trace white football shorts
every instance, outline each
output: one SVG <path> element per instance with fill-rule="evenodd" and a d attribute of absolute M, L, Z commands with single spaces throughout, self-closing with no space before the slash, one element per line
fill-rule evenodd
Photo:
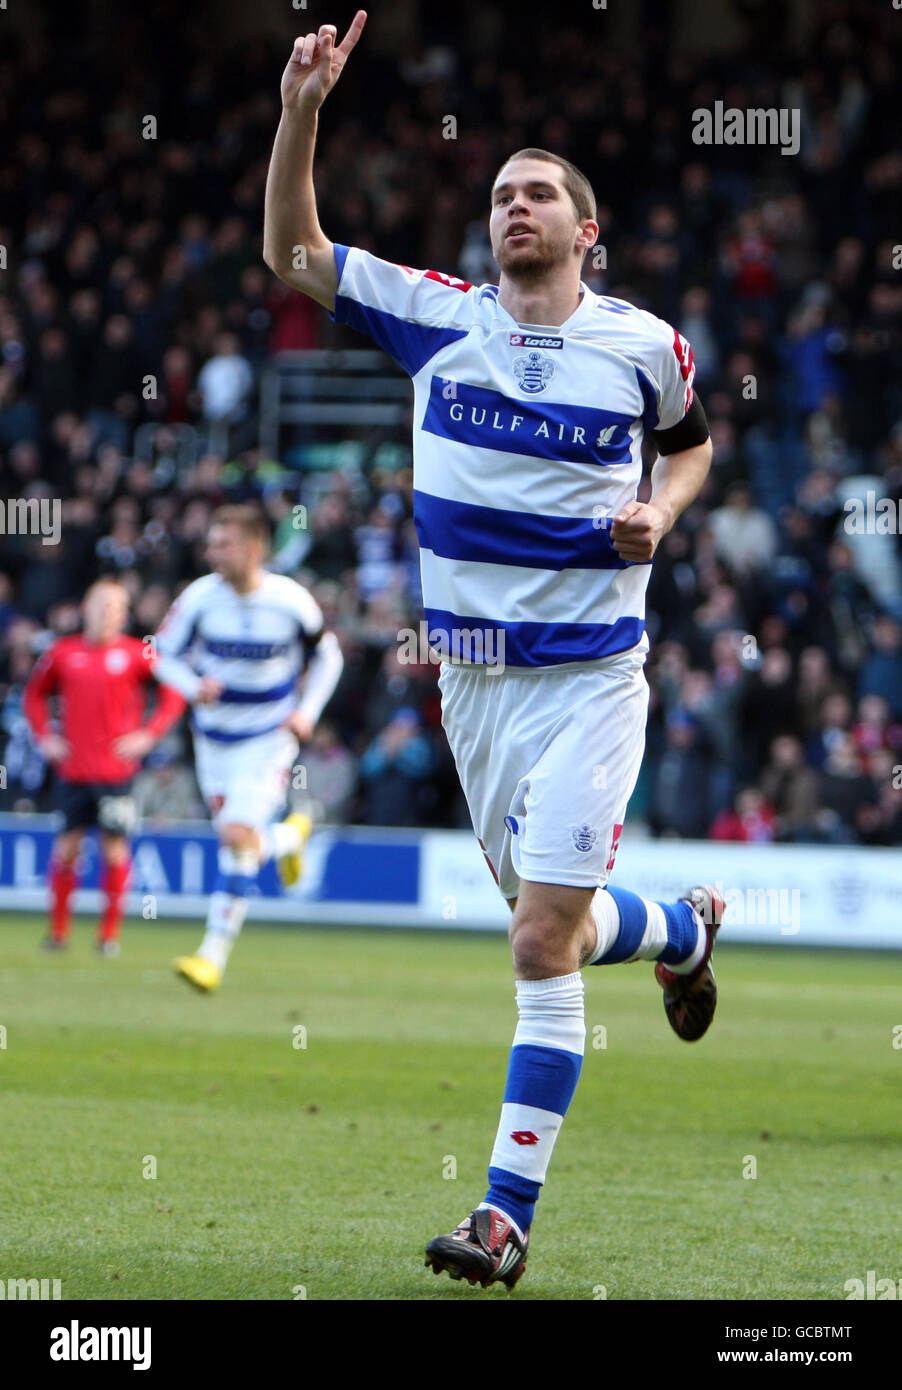
<path fill-rule="evenodd" d="M 517 896 L 520 880 L 584 887 L 603 887 L 612 870 L 630 795 L 634 790 L 643 757 L 649 689 L 643 672 L 645 644 L 590 666 L 544 669 L 507 668 L 493 676 L 485 666 L 442 664 L 439 680 L 442 702 L 442 720 L 481 848 L 505 899 Z"/>
<path fill-rule="evenodd" d="M 288 730 L 278 728 L 265 733 L 234 742 L 221 742 L 194 731 L 194 743 L 197 780 L 214 823 L 236 823 L 261 829 L 279 815 L 284 807 L 291 769 L 298 752 L 298 739 Z"/>

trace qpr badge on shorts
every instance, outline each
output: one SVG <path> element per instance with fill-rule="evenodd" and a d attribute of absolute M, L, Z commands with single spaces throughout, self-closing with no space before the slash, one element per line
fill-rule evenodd
<path fill-rule="evenodd" d="M 597 841 L 598 835 L 596 830 L 588 824 L 583 824 L 578 826 L 570 826 L 570 833 L 572 842 L 576 850 L 582 853 L 588 853 Z"/>
<path fill-rule="evenodd" d="M 544 390 L 554 374 L 555 368 L 552 361 L 538 352 L 533 351 L 524 356 L 516 357 L 512 364 L 512 369 L 522 391 L 527 394 L 537 394 Z"/>

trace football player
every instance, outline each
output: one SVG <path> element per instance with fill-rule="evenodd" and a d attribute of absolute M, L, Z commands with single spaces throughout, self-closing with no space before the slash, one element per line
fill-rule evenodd
<path fill-rule="evenodd" d="M 668 1020 L 681 1039 L 696 1040 L 714 1015 L 716 992 L 710 960 L 722 904 L 713 888 L 691 889 L 681 901 L 658 903 L 608 882 L 644 749 L 647 705 L 645 595 L 655 548 L 701 489 L 713 453 L 704 411 L 693 393 L 692 348 L 672 326 L 626 302 L 595 293 L 580 279 L 583 259 L 599 235 L 594 195 L 586 176 L 554 152 L 530 148 L 512 153 L 493 181 L 489 226 L 500 282 L 475 286 L 448 274 L 390 263 L 365 250 L 331 243 L 318 222 L 312 170 L 319 108 L 340 75 L 366 21 L 359 10 L 341 44 L 330 24 L 297 39 L 282 79 L 282 111 L 267 182 L 263 256 L 276 275 L 379 344 L 411 377 L 414 390 L 414 517 L 420 544 L 422 586 L 430 639 L 441 657 L 442 718 L 482 851 L 512 913 L 510 926 L 519 1015 L 485 1198 L 455 1229 L 427 1244 L 426 1264 L 473 1283 L 514 1285 L 524 1269 L 533 1214 L 554 1145 L 579 1078 L 585 1043 L 583 966 L 653 960 Z M 658 447 L 649 501 L 639 501 L 644 438 Z"/>

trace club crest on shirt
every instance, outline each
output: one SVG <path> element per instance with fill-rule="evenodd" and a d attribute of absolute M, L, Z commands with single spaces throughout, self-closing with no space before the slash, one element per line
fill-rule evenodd
<path fill-rule="evenodd" d="M 126 652 L 118 648 L 114 648 L 105 654 L 105 659 L 104 663 L 107 670 L 110 674 L 120 674 L 128 667 L 128 657 Z"/>
<path fill-rule="evenodd" d="M 536 351 L 532 351 L 525 355 L 515 358 L 512 364 L 513 371 L 522 391 L 527 394 L 537 394 L 544 390 L 554 374 L 555 367 L 552 361 Z"/>
<path fill-rule="evenodd" d="M 577 851 L 584 853 L 589 852 L 597 841 L 598 835 L 596 830 L 588 824 L 569 827 L 573 845 Z"/>

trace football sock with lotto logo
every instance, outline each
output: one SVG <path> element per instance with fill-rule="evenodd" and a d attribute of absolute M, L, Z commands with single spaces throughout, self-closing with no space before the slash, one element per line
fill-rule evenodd
<path fill-rule="evenodd" d="M 702 962 L 707 945 L 707 934 L 704 923 L 687 901 L 665 903 L 651 902 L 627 890 L 619 888 L 603 888 L 595 893 L 590 908 L 597 927 L 597 945 L 585 965 L 605 965 L 637 960 L 662 961 L 676 974 L 688 974 Z"/>
<path fill-rule="evenodd" d="M 70 898 L 77 885 L 78 880 L 74 862 L 66 862 L 54 860 L 51 865 L 49 877 L 51 896 L 50 924 L 52 938 L 56 941 L 64 941 L 68 939 L 71 922 L 70 905 Z"/>
<path fill-rule="evenodd" d="M 247 900 L 258 873 L 260 865 L 259 856 L 253 851 L 239 851 L 223 847 L 219 849 L 218 864 L 219 871 L 215 889 L 211 896 L 206 925 L 206 933 L 197 954 L 211 961 L 223 971 L 235 941 L 240 933 L 247 912 Z"/>
<path fill-rule="evenodd" d="M 102 941 L 112 941 L 118 939 L 122 921 L 124 898 L 131 867 L 131 860 L 127 858 L 121 862 L 105 863 L 102 874 L 101 887 L 105 897 L 105 908 L 99 930 L 99 936 Z"/>
<path fill-rule="evenodd" d="M 537 981 L 516 981 L 519 1020 L 512 1048 L 501 1116 L 488 1173 L 490 1186 L 482 1205 L 500 1208 L 524 1234 L 531 1224 L 534 1210 L 558 1134 L 581 1073 L 585 1043 L 584 985 L 582 975 L 578 973 Z"/>

